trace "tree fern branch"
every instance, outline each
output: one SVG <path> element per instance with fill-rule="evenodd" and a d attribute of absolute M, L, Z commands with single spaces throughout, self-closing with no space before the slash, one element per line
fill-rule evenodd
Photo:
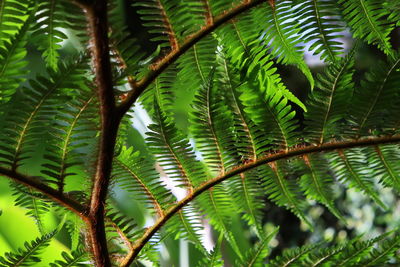
<path fill-rule="evenodd" d="M 5 176 L 19 183 L 23 184 L 36 190 L 44 194 L 72 211 L 78 215 L 83 218 L 86 216 L 85 213 L 86 208 L 76 201 L 68 197 L 64 194 L 60 194 L 60 192 L 45 184 L 38 181 L 35 178 L 16 172 L 10 170 L 2 167 L 0 167 L 0 175 Z"/>
<path fill-rule="evenodd" d="M 321 145 L 307 145 L 303 147 L 299 147 L 270 154 L 255 161 L 242 165 L 231 170 L 222 175 L 209 180 L 198 187 L 194 191 L 165 212 L 165 216 L 158 219 L 152 227 L 148 228 L 141 238 L 137 240 L 129 254 L 126 257 L 121 263 L 120 267 L 126 267 L 130 265 L 144 246 L 150 239 L 174 214 L 178 212 L 189 203 L 198 196 L 209 189 L 234 176 L 262 165 L 284 159 L 305 155 L 312 153 L 323 152 L 357 147 L 372 146 L 382 144 L 395 143 L 400 142 L 400 135 L 389 136 L 368 138 L 348 141 L 326 143 Z"/>
<path fill-rule="evenodd" d="M 151 67 L 151 72 L 141 80 L 137 82 L 137 86 L 133 88 L 128 94 L 126 99 L 118 106 L 118 113 L 122 114 L 126 113 L 139 96 L 161 73 L 169 66 L 173 63 L 183 54 L 199 41 L 216 29 L 228 21 L 253 7 L 254 7 L 265 2 L 265 0 L 255 0 L 253 1 L 245 1 L 241 4 L 233 8 L 229 11 L 219 16 L 214 19 L 214 23 L 206 26 L 187 38 L 185 42 L 181 45 L 179 49 L 173 50 L 162 59 Z"/>
<path fill-rule="evenodd" d="M 86 222 L 88 226 L 88 234 L 94 259 L 97 266 L 111 266 L 111 263 L 108 252 L 104 218 L 105 212 L 105 200 L 107 195 L 109 183 L 118 128 L 122 116 L 117 116 L 115 109 L 115 98 L 113 90 L 113 82 L 108 34 L 107 1 L 95 0 L 91 5 L 85 8 L 90 32 L 92 39 L 92 53 L 96 85 L 100 104 L 101 132 L 98 156 L 96 164 L 96 170 L 94 178 L 94 182 L 91 195 L 89 213 Z"/>

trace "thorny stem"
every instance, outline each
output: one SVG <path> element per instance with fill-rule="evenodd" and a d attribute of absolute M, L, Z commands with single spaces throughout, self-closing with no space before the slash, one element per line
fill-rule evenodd
<path fill-rule="evenodd" d="M 155 64 L 152 68 L 151 72 L 141 80 L 137 82 L 135 87 L 129 92 L 127 97 L 118 107 L 118 113 L 125 114 L 141 94 L 161 73 L 194 45 L 205 37 L 220 26 L 237 16 L 253 7 L 266 2 L 265 0 L 255 0 L 253 1 L 246 1 L 224 13 L 221 15 L 214 18 L 213 23 L 205 26 L 201 29 L 192 35 L 188 37 L 184 43 L 177 49 L 173 50 L 168 54 L 160 61 Z"/>
<path fill-rule="evenodd" d="M 257 160 L 237 167 L 229 171 L 222 175 L 209 180 L 198 187 L 192 193 L 188 195 L 168 210 L 166 211 L 164 216 L 159 218 L 152 227 L 148 228 L 141 238 L 137 240 L 132 249 L 120 265 L 122 267 L 126 267 L 130 265 L 144 246 L 161 227 L 175 214 L 198 196 L 209 189 L 234 176 L 268 163 L 274 162 L 278 160 L 287 159 L 292 157 L 306 155 L 311 153 L 324 152 L 340 149 L 347 149 L 356 147 L 371 146 L 382 144 L 393 143 L 400 142 L 400 135 L 393 135 L 395 136 L 376 137 L 372 138 L 360 139 L 349 141 L 332 142 L 319 145 L 309 145 L 302 147 L 295 148 L 270 154 Z"/>

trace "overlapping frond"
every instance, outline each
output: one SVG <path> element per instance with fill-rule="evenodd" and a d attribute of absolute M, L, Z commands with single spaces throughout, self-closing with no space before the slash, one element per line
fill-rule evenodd
<path fill-rule="evenodd" d="M 87 257 L 88 259 L 87 252 L 83 249 L 78 249 L 80 250 L 72 251 L 71 254 L 70 254 L 66 252 L 62 252 L 61 257 L 62 255 L 63 260 L 57 260 L 53 263 L 50 263 L 50 267 L 71 267 L 76 266 L 80 267 L 89 265 L 88 264 L 83 262 L 87 262 Z"/>
<path fill-rule="evenodd" d="M 366 195 L 370 197 L 378 204 L 385 209 L 388 207 L 384 204 L 377 193 L 377 191 L 374 187 L 376 180 L 374 182 L 375 177 L 372 177 L 371 172 L 362 171 L 365 167 L 365 162 L 367 162 L 365 155 L 362 150 L 363 149 L 355 148 L 354 149 L 340 150 L 333 152 L 328 155 L 331 167 L 338 179 L 340 181 L 346 184 L 350 187 L 353 187 L 362 192 Z"/>
<path fill-rule="evenodd" d="M 368 43 L 377 45 L 379 49 L 380 49 L 388 55 L 393 55 L 393 50 L 389 40 L 389 34 L 394 29 L 394 25 L 383 18 L 388 15 L 387 10 L 383 8 L 381 0 L 338 0 L 339 4 L 343 6 L 343 15 L 346 22 L 348 23 L 352 30 L 353 36 L 364 40 Z"/>
<path fill-rule="evenodd" d="M 159 178 L 159 174 L 152 165 L 152 163 L 140 156 L 139 152 L 134 152 L 132 148 L 127 149 L 124 147 L 114 161 L 113 168 L 113 178 L 118 185 L 119 183 L 121 187 L 132 193 L 132 197 L 137 200 L 148 204 L 149 207 L 154 208 L 155 212 L 160 215 L 163 215 L 164 210 L 169 203 L 173 201 L 172 197 L 172 193 L 167 190 Z"/>
<path fill-rule="evenodd" d="M 84 168 L 88 166 L 90 152 L 95 142 L 98 129 L 98 123 L 95 118 L 97 113 L 97 100 L 93 92 L 88 88 L 81 87 L 82 92 L 60 109 L 58 109 L 51 127 L 51 139 L 46 146 L 44 158 L 47 160 L 42 166 L 44 169 L 40 172 L 47 177 L 47 182 L 55 184 L 60 192 L 63 192 L 68 178 L 74 175 L 73 167 L 80 166 Z"/>
<path fill-rule="evenodd" d="M 300 184 L 302 189 L 309 198 L 316 200 L 321 203 L 325 205 L 334 215 L 343 221 L 346 221 L 341 214 L 335 206 L 333 197 L 332 192 L 332 185 L 334 181 L 330 174 L 327 170 L 329 170 L 328 162 L 324 158 L 317 155 L 304 155 L 303 158 L 304 164 L 302 167 L 306 169 L 300 180 Z"/>
<path fill-rule="evenodd" d="M 275 162 L 267 166 L 263 166 L 258 168 L 259 176 L 262 181 L 262 185 L 269 199 L 270 199 L 279 206 L 285 207 L 291 211 L 297 216 L 311 227 L 311 224 L 308 219 L 305 211 L 306 205 L 305 200 L 301 198 L 300 193 L 296 188 L 297 188 L 296 182 L 286 177 L 286 171 L 289 167 L 283 162 Z"/>
<path fill-rule="evenodd" d="M 265 259 L 268 255 L 270 251 L 269 250 L 269 246 L 271 239 L 273 239 L 277 233 L 279 229 L 280 228 L 276 228 L 276 229 L 266 236 L 249 251 L 246 254 L 245 260 L 244 258 L 242 262 L 240 262 L 238 266 L 245 267 L 245 266 L 252 267 L 260 267 L 265 265 L 264 262 Z"/>
<path fill-rule="evenodd" d="M 25 46 L 27 42 L 27 32 L 31 26 L 32 20 L 33 18 L 32 13 L 28 13 L 28 19 L 23 23 L 21 28 L 17 30 L 17 32 L 8 39 L 1 41 L 0 50 L 0 87 L 1 93 L 0 98 L 1 103 L 7 102 L 12 94 L 14 93 L 21 83 L 25 81 L 25 77 L 28 71 L 24 70 L 28 62 L 25 60 L 26 54 Z M 4 4 L 5 0 L 1 3 Z"/>
<path fill-rule="evenodd" d="M 301 42 L 298 25 L 295 21 L 295 15 L 292 8 L 293 2 L 292 0 L 288 1 L 278 1 L 274 6 L 266 3 L 260 8 L 254 11 L 253 16 L 256 23 L 260 23 L 261 29 L 264 29 L 264 41 L 270 46 L 272 55 L 277 56 L 277 61 L 283 64 L 294 64 L 302 71 L 309 81 L 312 89 L 314 86 L 314 78 L 309 68 L 303 58 L 301 51 L 302 48 L 300 44 Z"/>
<path fill-rule="evenodd" d="M 334 0 L 323 1 L 315 0 L 309 0 L 305 1 L 298 1 L 298 5 L 296 8 L 298 15 L 296 19 L 298 19 L 302 26 L 299 32 L 304 43 L 310 46 L 309 48 L 314 54 L 319 55 L 322 60 L 329 62 L 336 62 L 339 54 L 343 53 L 344 43 L 339 39 L 343 37 L 343 35 L 339 33 L 345 31 L 344 24 L 340 16 L 340 11 L 336 1 Z"/>
<path fill-rule="evenodd" d="M 344 118 L 351 100 L 354 85 L 352 78 L 354 72 L 353 67 L 354 63 L 353 56 L 353 52 L 337 64 L 333 63 L 326 70 L 324 74 L 318 76 L 316 88 L 310 97 L 307 103 L 307 107 L 308 111 L 305 115 L 305 122 L 306 126 L 305 130 L 308 134 L 307 137 L 308 141 L 320 144 L 330 139 L 336 135 L 340 134 L 340 128 L 338 124 L 339 121 Z"/>
<path fill-rule="evenodd" d="M 6 252 L 4 257 L 0 257 L 0 263 L 4 266 L 31 266 L 40 262 L 41 262 L 41 254 L 44 248 L 48 246 L 50 241 L 58 231 L 54 231 L 47 234 L 41 236 L 30 242 L 25 242 L 23 248 L 19 248 L 16 252 Z"/>
<path fill-rule="evenodd" d="M 46 231 L 43 221 L 43 216 L 50 210 L 50 206 L 45 200 L 44 196 L 34 191 L 30 188 L 26 188 L 22 185 L 14 183 L 11 183 L 11 187 L 13 188 L 13 194 L 16 198 L 15 201 L 15 205 L 27 209 L 26 215 L 32 218 L 37 226 L 40 233 L 44 234 Z"/>
<path fill-rule="evenodd" d="M 73 90 L 82 87 L 86 88 L 85 81 L 88 81 L 85 77 L 87 65 L 85 60 L 79 60 L 75 62 L 67 65 L 63 64 L 59 66 L 60 72 L 49 72 L 49 77 L 38 76 L 36 79 L 29 81 L 29 87 L 25 87 L 19 92 L 13 95 L 11 101 L 2 107 L 4 112 L 2 126 L 0 153 L 1 163 L 15 171 L 34 151 L 35 146 L 42 142 L 44 135 L 48 134 L 47 128 L 54 118 L 60 102 L 65 102 L 69 100 Z"/>
<path fill-rule="evenodd" d="M 195 140 L 197 149 L 201 152 L 205 162 L 214 173 L 224 173 L 226 169 L 231 167 L 237 159 L 237 155 L 234 143 L 233 123 L 231 115 L 223 101 L 222 96 L 218 94 L 217 88 L 215 88 L 214 79 L 214 70 L 209 76 L 196 96 L 192 106 L 194 110 L 191 116 L 191 132 Z"/>
<path fill-rule="evenodd" d="M 71 28 L 81 32 L 85 28 L 81 26 L 84 25 L 82 17 L 83 14 L 81 9 L 74 7 L 70 1 L 62 0 L 63 1 L 51 0 L 47 1 L 41 0 L 38 4 L 38 8 L 35 17 L 37 23 L 32 28 L 32 37 L 35 42 L 33 42 L 42 53 L 42 55 L 46 62 L 46 66 L 56 71 L 58 67 L 58 62 L 60 55 L 59 51 L 62 46 L 61 43 L 69 38 L 66 33 L 66 30 Z M 69 17 L 69 20 L 64 19 Z"/>
<path fill-rule="evenodd" d="M 157 103 L 155 106 L 155 114 L 154 118 L 155 124 L 149 125 L 150 132 L 148 132 L 146 140 L 151 152 L 153 153 L 163 170 L 168 176 L 170 178 L 177 181 L 180 185 L 185 187 L 190 192 L 193 188 L 195 186 L 199 184 L 207 178 L 203 165 L 197 160 L 189 143 L 179 131 L 174 124 L 173 120 L 167 118 L 164 112 L 159 107 Z"/>
<path fill-rule="evenodd" d="M 3 0 L 0 4 L 0 47 L 4 45 L 4 40 L 9 42 L 11 37 L 15 35 L 18 30 L 22 27 L 26 20 L 29 12 L 32 7 L 32 1 L 28 0 Z"/>
<path fill-rule="evenodd" d="M 397 56 L 395 60 L 389 59 L 389 62 L 379 62 L 371 68 L 371 70 L 366 74 L 366 78 L 361 82 L 361 86 L 356 88 L 352 100 L 352 107 L 349 111 L 350 121 L 353 126 L 352 133 L 357 136 L 367 135 L 369 131 L 374 130 L 382 131 L 391 127 L 397 119 L 395 114 L 396 110 L 397 100 L 399 96 L 400 74 L 398 70 L 400 67 L 400 58 Z"/>

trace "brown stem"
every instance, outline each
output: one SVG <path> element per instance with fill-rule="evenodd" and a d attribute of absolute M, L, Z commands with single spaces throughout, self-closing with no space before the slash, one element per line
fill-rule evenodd
<path fill-rule="evenodd" d="M 312 153 L 330 151 L 340 149 L 347 149 L 356 147 L 371 146 L 382 144 L 400 142 L 400 135 L 390 136 L 369 138 L 350 141 L 333 142 L 320 145 L 309 145 L 288 150 L 278 152 L 271 154 L 252 162 L 242 165 L 231 170 L 222 175 L 209 180 L 194 190 L 193 193 L 188 195 L 168 210 L 165 213 L 164 217 L 159 218 L 153 226 L 147 229 L 147 230 L 139 240 L 137 240 L 130 252 L 122 262 L 120 266 L 122 267 L 126 267 L 130 265 L 144 246 L 151 238 L 172 216 L 202 193 L 228 179 L 234 176 L 262 165 L 272 162 L 297 156 L 300 156 Z"/>
<path fill-rule="evenodd" d="M 13 171 L 0 167 L 0 175 L 5 176 L 11 179 L 27 186 L 35 189 L 35 190 L 40 192 L 54 200 L 78 215 L 83 218 L 87 215 L 85 214 L 86 208 L 76 201 L 59 192 L 58 190 L 54 189 L 32 177 Z"/>
<path fill-rule="evenodd" d="M 235 7 L 223 14 L 215 18 L 212 24 L 204 26 L 203 28 L 187 38 L 183 44 L 177 49 L 172 51 L 168 54 L 160 61 L 153 66 L 151 72 L 136 84 L 136 87 L 131 90 L 128 94 L 127 98 L 120 104 L 118 108 L 118 113 L 125 114 L 143 91 L 169 66 L 173 63 L 183 54 L 198 42 L 217 28 L 238 15 L 260 4 L 265 3 L 265 0 L 254 0 L 252 1 L 247 1 Z"/>
<path fill-rule="evenodd" d="M 90 6 L 86 7 L 86 13 L 90 31 L 92 38 L 91 43 L 92 56 L 96 82 L 100 104 L 101 132 L 99 147 L 99 152 L 96 164 L 96 169 L 91 196 L 89 211 L 87 220 L 85 220 L 88 227 L 88 238 L 91 248 L 96 266 L 100 267 L 107 266 L 111 266 L 111 263 L 108 252 L 104 218 L 105 216 L 105 200 L 107 195 L 117 134 L 121 116 L 116 116 L 115 99 L 113 88 L 112 70 L 110 60 L 110 54 L 108 32 L 107 9 L 107 1 L 103 0 L 95 0 Z"/>

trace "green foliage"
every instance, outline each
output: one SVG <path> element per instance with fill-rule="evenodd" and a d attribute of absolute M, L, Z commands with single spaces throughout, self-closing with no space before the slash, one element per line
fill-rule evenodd
<path fill-rule="evenodd" d="M 108 21 L 97 17 L 102 1 L 78 0 L 78 5 L 69 0 L 0 0 L 0 175 L 12 179 L 9 188 L 1 188 L 0 204 L 14 202 L 14 207 L 1 206 L 0 219 L 21 208 L 41 236 L 23 245 L 6 240 L 8 228 L 0 231 L 1 266 L 100 266 L 99 257 L 109 257 L 113 265 L 177 266 L 186 262 L 191 266 L 371 266 L 399 265 L 398 209 L 400 186 L 399 114 L 400 110 L 400 55 L 398 50 L 399 4 L 395 1 L 361 0 L 259 0 L 245 1 L 173 0 L 107 1 Z M 64 248 L 45 263 L 51 242 L 59 242 Z M 110 255 L 99 255 L 90 250 L 98 244 Z M 324 65 L 315 66 L 307 59 L 311 54 Z M 95 43 L 101 30 L 109 37 Z M 133 26 L 125 20 L 133 17 L 139 21 Z M 87 21 L 95 22 L 86 33 Z M 29 240 L 28 234 L 21 231 L 22 238 Z M 8 224 L 18 224 L 18 219 L 14 219 Z"/>

